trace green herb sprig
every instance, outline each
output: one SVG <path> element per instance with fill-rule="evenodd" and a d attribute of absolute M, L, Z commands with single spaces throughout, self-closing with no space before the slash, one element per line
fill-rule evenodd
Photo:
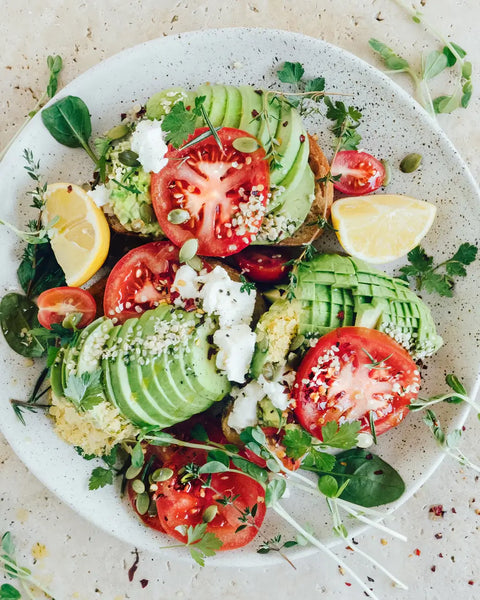
<path fill-rule="evenodd" d="M 30 569 L 18 565 L 14 543 L 10 532 L 5 532 L 1 539 L 0 568 L 4 571 L 5 575 L 18 582 L 22 589 L 22 593 L 18 589 L 17 587 L 9 584 L 2 584 L 0 587 L 0 600 L 17 600 L 21 598 L 23 592 L 26 597 L 33 599 L 34 597 L 28 586 L 33 586 L 44 594 L 48 598 L 53 599 L 52 593 L 41 584 L 32 574 Z"/>
<path fill-rule="evenodd" d="M 43 387 L 49 373 L 48 367 L 41 372 L 34 385 L 32 392 L 26 401 L 11 399 L 10 402 L 17 417 L 23 425 L 26 425 L 23 414 L 24 409 L 25 410 L 36 413 L 38 409 L 45 409 L 50 407 L 50 404 L 39 404 L 39 401 L 51 390 L 50 386 Z"/>
<path fill-rule="evenodd" d="M 414 22 L 421 25 L 442 44 L 441 50 L 432 50 L 422 59 L 420 74 L 410 65 L 408 61 L 382 42 L 373 38 L 369 40 L 370 47 L 379 54 L 389 72 L 396 73 L 404 72 L 409 75 L 415 86 L 417 99 L 430 114 L 450 113 L 461 107 L 466 108 L 470 101 L 473 92 L 472 77 L 472 63 L 465 59 L 467 52 L 457 44 L 449 41 L 428 23 L 421 11 L 400 0 L 394 0 L 398 5 L 409 14 Z M 432 99 L 428 82 L 446 70 L 454 68 L 457 72 L 457 79 L 456 88 L 453 94 L 446 94 Z"/>
<path fill-rule="evenodd" d="M 418 290 L 424 290 L 430 293 L 437 293 L 441 296 L 448 297 L 452 297 L 455 281 L 455 277 L 465 277 L 467 273 L 465 267 L 469 265 L 476 259 L 478 251 L 477 247 L 469 243 L 462 243 L 458 249 L 452 257 L 436 265 L 433 264 L 433 257 L 429 256 L 421 246 L 418 246 L 408 253 L 407 258 L 411 264 L 401 268 L 402 278 L 408 281 L 413 279 Z"/>

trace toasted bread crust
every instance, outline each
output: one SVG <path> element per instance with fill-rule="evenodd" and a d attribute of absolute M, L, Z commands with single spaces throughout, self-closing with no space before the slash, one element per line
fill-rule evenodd
<path fill-rule="evenodd" d="M 316 222 L 320 218 L 326 219 L 329 217 L 332 203 L 334 190 L 332 182 L 322 183 L 318 183 L 318 179 L 325 177 L 330 170 L 330 166 L 328 161 L 318 144 L 316 136 L 308 135 L 310 147 L 309 160 L 309 165 L 313 172 L 316 181 L 315 186 L 315 198 L 309 213 L 306 218 L 304 223 L 292 236 L 278 242 L 277 245 L 294 246 L 298 246 L 309 242 L 315 230 L 309 223 Z"/>

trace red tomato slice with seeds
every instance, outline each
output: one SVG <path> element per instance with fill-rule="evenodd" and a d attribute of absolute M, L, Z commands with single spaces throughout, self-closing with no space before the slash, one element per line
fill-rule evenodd
<path fill-rule="evenodd" d="M 273 247 L 250 246 L 234 257 L 242 272 L 246 274 L 248 278 L 256 282 L 265 283 L 276 283 L 281 281 L 286 275 L 288 270 L 285 265 L 291 258 L 281 249 Z"/>
<path fill-rule="evenodd" d="M 399 424 L 407 413 L 409 404 L 418 396 L 420 377 L 417 367 L 407 351 L 385 333 L 363 327 L 343 327 L 335 330 L 320 338 L 316 345 L 307 352 L 299 368 L 293 390 L 295 406 L 294 411 L 299 423 L 314 436 L 321 439 L 321 428 L 331 420 L 341 424 L 346 421 L 360 421 L 362 425 L 361 431 L 370 432 L 370 414 L 372 413 L 377 436 Z"/>
<path fill-rule="evenodd" d="M 333 176 L 341 176 L 339 180 L 333 182 L 335 188 L 341 192 L 350 195 L 361 195 L 370 193 L 378 189 L 383 183 L 385 179 L 385 169 L 382 163 L 371 155 L 365 152 L 360 152 L 355 150 L 339 151 L 335 157 L 331 166 L 331 172 Z"/>
<path fill-rule="evenodd" d="M 106 283 L 104 299 L 104 313 L 106 317 L 118 319 L 118 322 L 122 323 L 129 318 L 137 317 L 145 311 L 156 307 L 161 302 L 171 303 L 176 295 L 171 293 L 170 288 L 174 280 L 176 272 L 180 264 L 178 258 L 178 248 L 171 243 L 162 241 L 149 243 L 133 249 L 124 256 L 113 268 Z"/>
<path fill-rule="evenodd" d="M 52 324 L 61 324 L 68 315 L 74 313 L 81 313 L 82 317 L 76 328 L 82 328 L 86 326 L 94 320 L 96 313 L 96 302 L 92 295 L 87 291 L 81 288 L 64 286 L 49 289 L 41 293 L 36 301 L 39 309 L 38 316 L 39 323 L 47 329 L 51 329 Z"/>
<path fill-rule="evenodd" d="M 206 451 L 179 447 L 173 458 L 163 464 L 164 468 L 172 469 L 174 475 L 166 481 L 157 483 L 157 490 L 154 495 L 159 521 L 165 532 L 182 542 L 187 542 L 187 536 L 183 534 L 184 528 L 193 527 L 203 522 L 203 516 L 209 507 L 214 506 L 214 516 L 207 526 L 207 531 L 216 535 L 222 542 L 221 550 L 229 550 L 241 547 L 249 543 L 256 536 L 266 513 L 264 489 L 260 484 L 246 475 L 227 472 L 213 473 L 208 487 L 204 487 L 200 479 L 189 479 L 185 475 L 184 465 L 192 464 L 203 465 L 206 461 Z M 249 516 L 246 522 L 246 527 L 241 527 L 244 523 L 240 518 L 247 508 L 253 516 Z M 205 483 L 210 476 L 205 475 L 200 477 Z"/>
<path fill-rule="evenodd" d="M 217 131 L 223 147 L 223 152 L 212 135 L 188 148 L 174 149 L 170 147 L 167 154 L 168 164 L 157 173 L 151 173 L 151 191 L 152 203 L 161 228 L 169 239 L 178 246 L 182 246 L 187 240 L 194 238 L 198 240 L 198 254 L 208 256 L 227 256 L 238 252 L 250 244 L 255 237 L 262 223 L 269 190 L 269 168 L 264 149 L 260 145 L 254 152 L 241 152 L 234 147 L 235 140 L 242 138 L 255 138 L 245 131 L 231 128 L 223 128 Z M 176 209 L 185 211 L 185 222 L 174 224 L 169 219 L 170 212 Z M 191 139 L 205 133 L 209 128 L 196 129 Z"/>

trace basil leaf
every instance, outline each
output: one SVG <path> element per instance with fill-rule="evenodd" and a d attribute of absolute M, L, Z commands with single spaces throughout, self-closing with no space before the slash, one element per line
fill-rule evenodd
<path fill-rule="evenodd" d="M 12 292 L 4 296 L 0 303 L 0 325 L 8 345 L 16 352 L 21 355 L 27 357 L 40 357 L 45 353 L 47 345 L 43 345 L 35 335 L 31 334 L 31 330 L 40 326 L 37 318 L 38 310 L 37 306 L 30 300 L 26 297 L 20 294 Z"/>
<path fill-rule="evenodd" d="M 73 96 L 67 96 L 42 111 L 41 115 L 43 123 L 53 137 L 61 144 L 73 148 L 82 147 L 86 147 L 92 131 L 91 121 L 89 111 L 85 103 L 80 98 Z"/>
<path fill-rule="evenodd" d="M 405 484 L 396 470 L 380 458 L 364 449 L 355 448 L 336 455 L 335 476 L 340 486 L 348 479 L 349 483 L 340 495 L 341 499 L 366 507 L 375 507 L 395 501 L 402 495 L 405 489 Z M 344 472 L 345 476 L 337 475 Z"/>
<path fill-rule="evenodd" d="M 51 288 L 64 286 L 66 285 L 64 272 L 58 263 L 49 242 L 44 244 L 28 244 L 24 251 L 20 264 L 17 270 L 17 275 L 21 286 L 28 297 L 35 297 L 44 291 Z"/>

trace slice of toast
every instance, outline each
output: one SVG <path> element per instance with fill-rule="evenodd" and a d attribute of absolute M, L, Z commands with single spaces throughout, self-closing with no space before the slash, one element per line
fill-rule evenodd
<path fill-rule="evenodd" d="M 319 218 L 328 219 L 333 201 L 333 182 L 323 183 L 316 182 L 315 187 L 315 198 L 303 225 L 291 236 L 277 243 L 278 245 L 289 246 L 299 246 L 309 242 L 315 230 L 308 223 L 317 222 Z M 326 176 L 330 168 L 328 161 L 318 144 L 316 137 L 308 134 L 310 147 L 309 160 L 309 165 L 313 172 L 316 181 Z M 114 213 L 107 213 L 106 216 L 112 230 L 123 235 L 136 236 L 142 238 L 146 241 L 154 238 L 151 236 L 142 234 L 126 229 L 120 222 Z"/>

